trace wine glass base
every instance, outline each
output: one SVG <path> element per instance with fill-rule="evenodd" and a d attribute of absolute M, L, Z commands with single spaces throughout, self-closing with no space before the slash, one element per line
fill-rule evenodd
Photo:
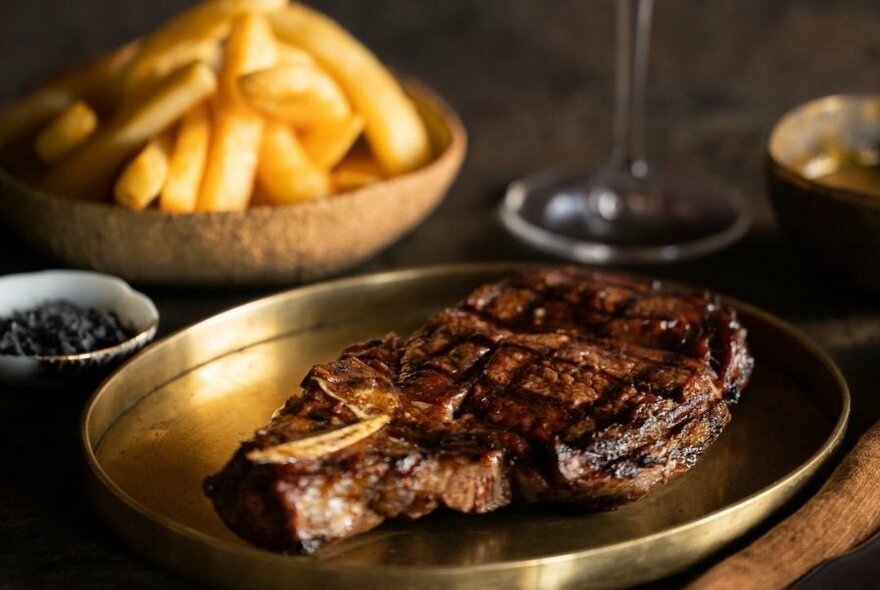
<path fill-rule="evenodd" d="M 538 249 L 578 262 L 597 264 L 640 264 L 670 262 L 701 256 L 733 243 L 747 231 L 750 220 L 740 200 L 733 195 L 714 187 L 662 182 L 652 187 L 655 193 L 647 198 L 642 195 L 629 195 L 626 210 L 620 212 L 619 202 L 591 176 L 552 170 L 537 173 L 510 183 L 500 211 L 502 222 L 516 236 Z"/>

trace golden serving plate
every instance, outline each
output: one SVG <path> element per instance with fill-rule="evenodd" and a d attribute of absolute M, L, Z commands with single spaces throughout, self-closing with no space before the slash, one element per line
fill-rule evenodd
<path fill-rule="evenodd" d="M 441 512 L 414 522 L 387 523 L 370 532 L 320 550 L 314 557 L 276 555 L 250 546 L 227 531 L 200 490 L 202 479 L 222 467 L 240 442 L 265 423 L 315 362 L 333 359 L 346 344 L 394 330 L 406 333 L 419 325 L 432 310 L 455 302 L 476 286 L 523 268 L 508 264 L 430 267 L 345 279 L 293 290 L 233 309 L 176 334 L 143 351 L 101 386 L 88 404 L 82 419 L 82 437 L 90 474 L 90 490 L 98 513 L 127 543 L 152 560 L 187 577 L 225 588 L 350 588 L 367 589 L 490 588 L 494 589 L 615 588 L 652 580 L 688 568 L 746 532 L 791 498 L 832 454 L 843 436 L 850 405 L 846 384 L 834 363 L 800 333 L 766 313 L 736 301 L 756 359 L 756 371 L 728 428 L 693 471 L 635 503 L 613 512 L 597 513 L 552 506 L 513 507 L 482 517 Z"/>

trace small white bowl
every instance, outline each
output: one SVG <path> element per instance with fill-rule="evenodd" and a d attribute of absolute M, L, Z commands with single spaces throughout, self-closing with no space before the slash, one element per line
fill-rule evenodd
<path fill-rule="evenodd" d="M 135 336 L 115 346 L 79 354 L 51 356 L 26 356 L 0 355 L 0 382 L 19 387 L 56 387 L 63 385 L 95 384 L 126 359 L 151 341 L 155 337 L 160 317 L 155 306 L 149 298 L 131 288 L 126 282 L 111 276 L 87 271 L 51 270 L 31 273 L 9 275 L 0 277 L 0 317 L 7 317 L 17 310 L 23 311 L 34 308 L 47 301 L 64 300 L 85 308 L 114 312 L 123 324 L 135 331 Z"/>

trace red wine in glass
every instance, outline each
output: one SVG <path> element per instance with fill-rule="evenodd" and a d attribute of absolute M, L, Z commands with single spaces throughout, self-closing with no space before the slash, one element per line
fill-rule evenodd
<path fill-rule="evenodd" d="M 531 245 L 553 254 L 581 262 L 599 264 L 632 264 L 675 261 L 708 253 L 731 243 L 745 233 L 750 221 L 742 203 L 729 192 L 700 183 L 672 182 L 654 170 L 645 158 L 645 131 L 644 127 L 648 57 L 653 0 L 615 0 L 617 29 L 616 101 L 612 152 L 607 161 L 594 172 L 545 170 L 515 181 L 509 186 L 501 208 L 501 218 L 510 231 Z"/>

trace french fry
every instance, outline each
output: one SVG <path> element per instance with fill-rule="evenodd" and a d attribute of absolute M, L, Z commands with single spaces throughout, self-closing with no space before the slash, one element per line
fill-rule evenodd
<path fill-rule="evenodd" d="M 110 124 L 94 135 L 84 144 L 58 163 L 42 180 L 41 187 L 51 193 L 89 200 L 101 200 L 106 196 L 119 166 L 150 139 L 167 128 L 195 105 L 203 101 L 216 90 L 217 80 L 212 70 L 203 64 L 193 64 L 175 72 L 159 84 L 124 108 Z"/>
<path fill-rule="evenodd" d="M 366 136 L 384 170 L 391 174 L 403 173 L 419 167 L 430 158 L 431 148 L 427 130 L 414 105 L 404 93 L 398 83 L 371 52 L 340 26 L 324 15 L 300 4 L 293 4 L 268 16 L 279 39 L 305 49 L 312 54 L 340 85 L 352 102 L 354 109 L 364 116 Z"/>
<path fill-rule="evenodd" d="M 35 151 L 42 161 L 49 163 L 55 162 L 88 139 L 94 132 L 98 125 L 98 117 L 88 104 L 82 101 L 77 101 L 70 106 L 35 138 Z"/>
<path fill-rule="evenodd" d="M 59 115 L 72 104 L 75 99 L 71 93 L 64 88 L 50 87 L 41 90 L 17 102 L 4 105 L 0 114 L 0 147 L 4 148 L 21 139 Z"/>
<path fill-rule="evenodd" d="M 235 106 L 246 106 L 239 90 L 239 78 L 257 71 L 274 67 L 279 59 L 278 45 L 268 21 L 260 15 L 251 14 L 238 19 L 226 43 L 223 68 L 220 74 L 220 90 L 221 100 L 227 104 Z"/>
<path fill-rule="evenodd" d="M 302 133 L 301 140 L 304 148 L 313 163 L 318 167 L 328 169 L 337 165 L 351 149 L 363 131 L 364 127 L 363 118 L 356 114 L 340 119 L 330 120 L 321 125 L 312 127 Z"/>
<path fill-rule="evenodd" d="M 86 200 L 103 200 L 112 194 L 120 204 L 140 211 L 158 199 L 159 210 L 173 213 L 244 210 L 259 197 L 261 203 L 278 204 L 291 203 L 358 188 L 419 167 L 431 157 L 430 138 L 424 121 L 399 84 L 371 52 L 336 23 L 319 12 L 287 0 L 202 0 L 142 41 L 138 41 L 34 93 L 14 105 L 0 109 L 0 153 L 7 164 L 22 159 L 20 170 L 36 172 L 39 187 L 48 192 Z M 31 148 L 22 138 L 41 129 Z M 51 167 L 44 174 L 36 163 L 35 154 Z M 362 134 L 367 141 L 354 151 Z"/>
<path fill-rule="evenodd" d="M 121 78 L 121 74 L 135 56 L 139 47 L 138 42 L 133 42 L 87 65 L 64 76 L 59 80 L 33 92 L 21 99 L 0 108 L 0 148 L 4 148 L 17 141 L 33 133 L 69 108 L 76 101 L 82 99 L 91 104 L 99 111 L 106 108 L 115 101 L 118 88 L 117 80 Z"/>
<path fill-rule="evenodd" d="M 248 105 L 268 117 L 275 118 L 300 128 L 318 127 L 326 122 L 345 118 L 351 114 L 351 107 L 343 92 L 329 75 L 313 66 L 305 65 L 281 65 L 273 68 L 260 70 L 243 76 L 238 79 L 238 86 L 242 96 Z"/>
<path fill-rule="evenodd" d="M 197 211 L 240 211 L 247 208 L 253 188 L 261 139 L 263 134 L 263 121 L 259 116 L 242 109 L 220 107 L 215 116 L 215 124 L 211 132 L 211 142 L 208 162 L 198 199 Z"/>
<path fill-rule="evenodd" d="M 126 73 L 126 85 L 130 93 L 184 65 L 204 59 L 207 52 L 226 35 L 235 19 L 246 14 L 272 12 L 286 5 L 286 0 L 206 0 L 199 3 L 162 26 L 145 41 L 142 51 Z"/>
<path fill-rule="evenodd" d="M 125 73 L 130 65 L 139 55 L 142 45 L 140 40 L 136 40 L 97 60 L 89 71 L 85 72 L 73 86 L 80 86 L 75 89 L 75 96 L 89 103 L 98 114 L 105 115 L 113 111 L 123 96 Z"/>
<path fill-rule="evenodd" d="M 332 189 L 328 174 L 315 166 L 309 159 L 292 129 L 282 123 L 273 121 L 267 123 L 263 138 L 258 169 L 258 181 L 262 192 L 270 203 L 280 205 L 312 199 L 329 195 Z"/>
<path fill-rule="evenodd" d="M 287 43 L 278 41 L 279 63 L 285 65 L 292 65 L 317 67 L 317 63 L 312 55 L 302 49 Z"/>
<path fill-rule="evenodd" d="M 173 213 L 189 213 L 195 211 L 198 200 L 199 191 L 205 170 L 210 138 L 210 121 L 207 104 L 202 103 L 190 111 L 181 122 L 170 159 L 167 182 L 160 196 L 159 208 L 163 211 Z"/>
<path fill-rule="evenodd" d="M 355 150 L 348 154 L 345 158 L 331 173 L 331 179 L 334 188 L 334 192 L 339 193 L 355 190 L 382 180 L 384 176 L 381 168 L 372 156 L 364 150 Z"/>
<path fill-rule="evenodd" d="M 255 70 L 272 67 L 277 63 L 278 57 L 277 45 L 267 21 L 259 15 L 251 14 L 237 20 L 226 43 L 223 67 L 220 74 L 220 93 L 212 136 L 208 162 L 197 205 L 198 211 L 240 211 L 247 208 L 253 190 L 264 125 L 263 119 L 245 105 L 238 90 L 238 78 Z"/>
<path fill-rule="evenodd" d="M 126 207 L 135 210 L 142 210 L 149 206 L 159 195 L 167 181 L 169 169 L 169 160 L 172 144 L 172 135 L 166 132 L 148 143 L 125 168 L 115 184 L 114 195 L 117 202 Z"/>
<path fill-rule="evenodd" d="M 122 84 L 122 97 L 127 98 L 149 90 L 151 86 L 157 83 L 171 72 L 183 66 L 195 63 L 203 63 L 216 69 L 221 52 L 220 38 L 228 32 L 228 27 L 220 30 L 216 38 L 212 37 L 199 42 L 180 46 L 173 54 L 168 56 L 161 65 L 139 73 L 135 73 L 131 69 L 124 78 Z"/>

